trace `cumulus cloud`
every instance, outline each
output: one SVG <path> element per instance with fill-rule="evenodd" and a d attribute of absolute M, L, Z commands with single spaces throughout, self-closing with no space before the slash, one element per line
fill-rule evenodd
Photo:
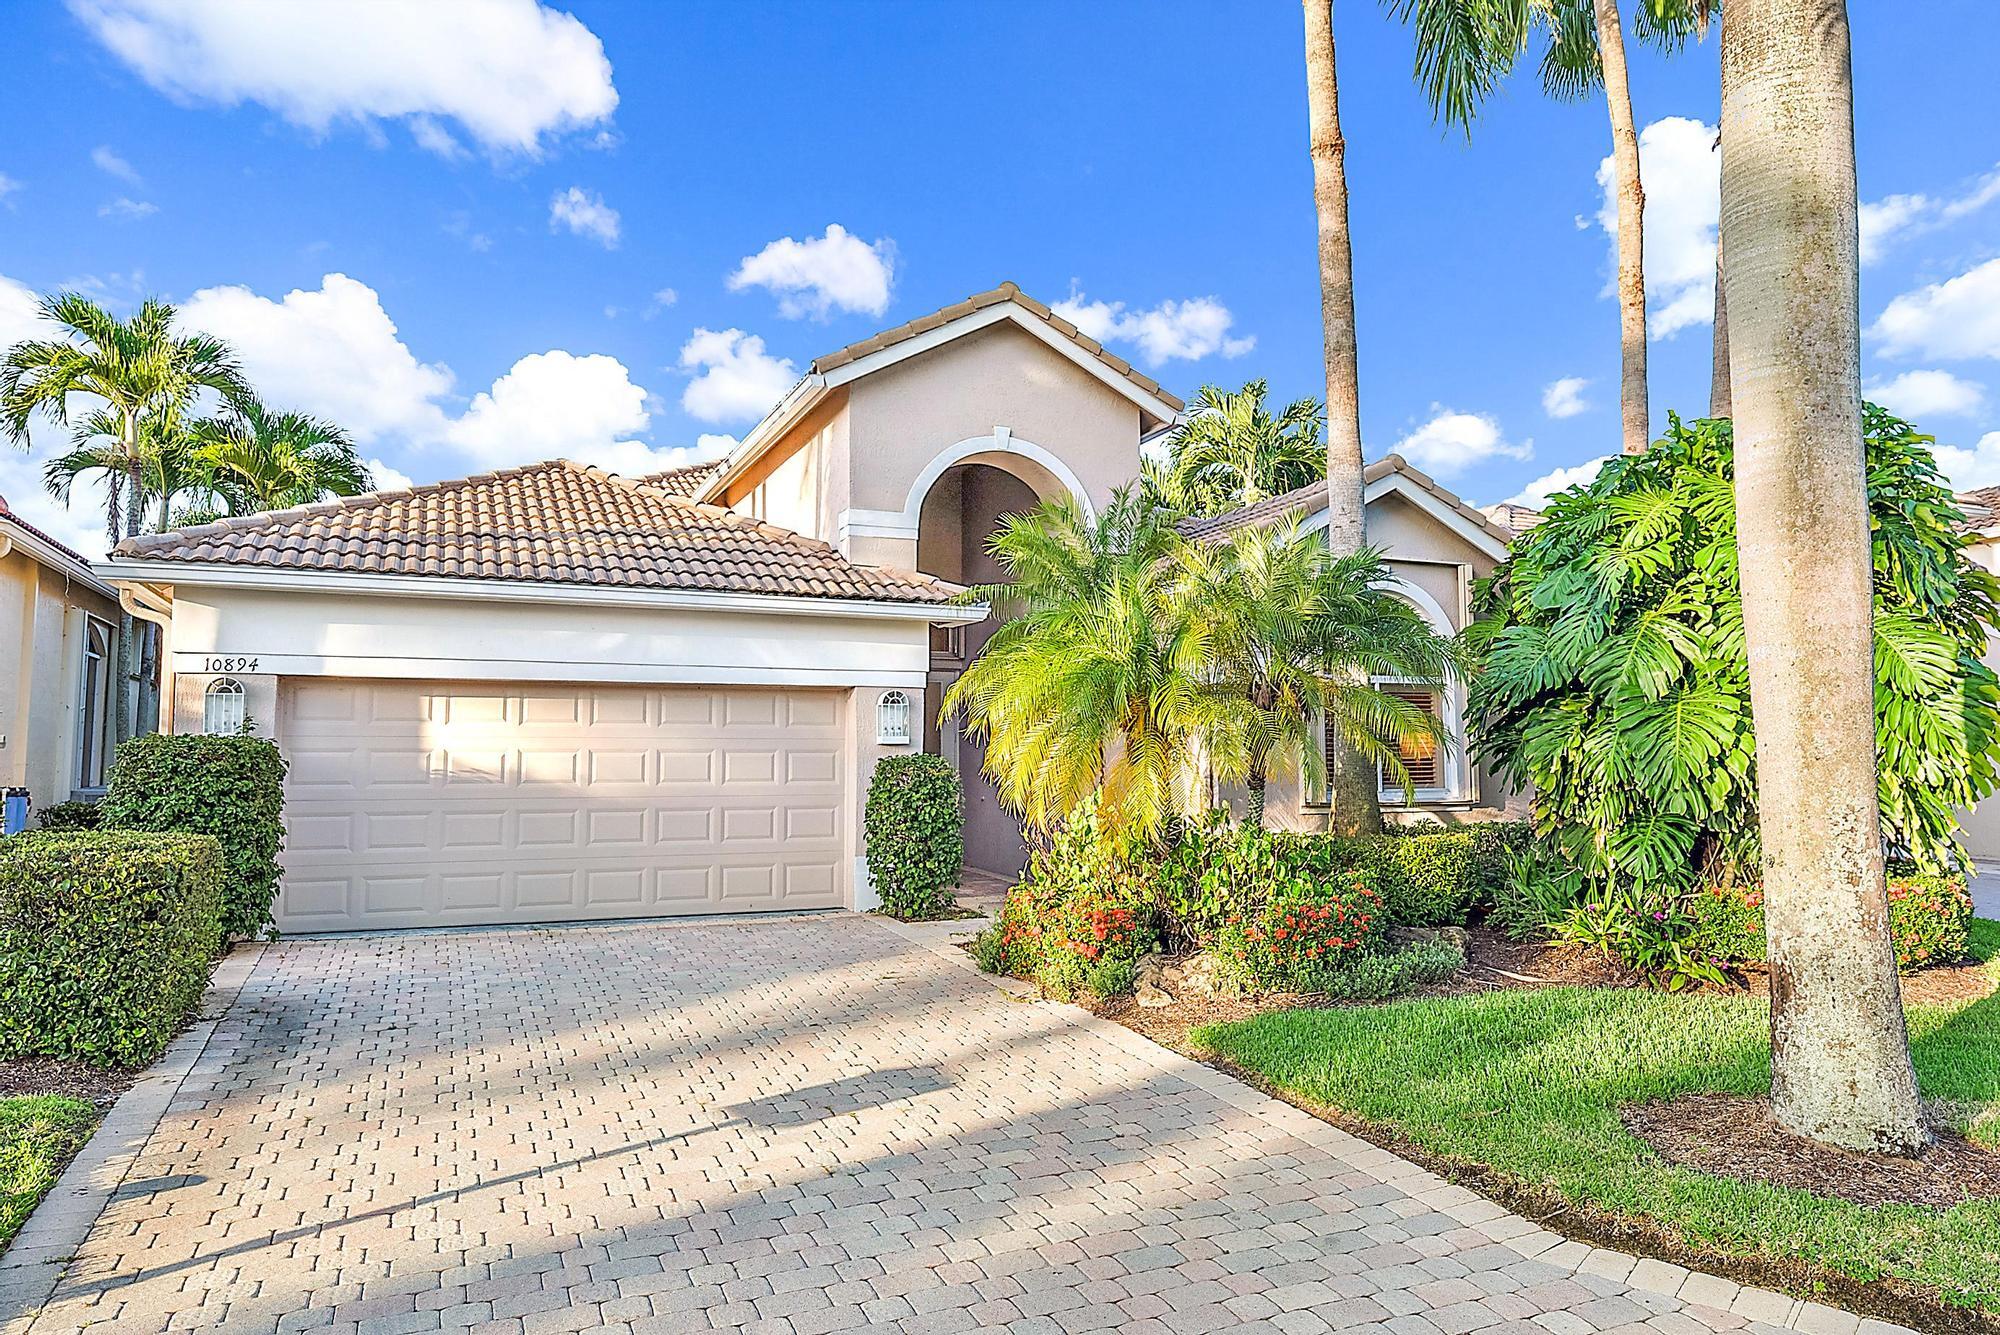
<path fill-rule="evenodd" d="M 627 368 L 615 358 L 600 354 L 578 356 L 558 349 L 521 358 L 487 390 L 475 395 L 465 414 L 448 428 L 446 440 L 484 467 L 499 467 L 558 456 L 626 475 L 640 475 L 672 466 L 678 451 L 658 449 L 632 438 L 650 425 L 646 391 L 632 382 Z"/>
<path fill-rule="evenodd" d="M 391 438 L 431 440 L 442 434 L 446 418 L 438 401 L 450 392 L 455 378 L 445 365 L 421 363 L 404 344 L 374 289 L 341 273 L 326 274 L 318 290 L 296 289 L 275 301 L 237 285 L 199 290 L 180 307 L 181 325 L 223 338 L 235 348 L 253 385 L 273 404 L 310 412 L 340 423 L 365 444 Z"/>
<path fill-rule="evenodd" d="M 1860 256 L 1863 264 L 1877 262 L 1896 241 L 1946 226 L 1979 211 L 2000 197 L 2000 166 L 1970 181 L 1958 194 L 1942 198 L 1919 193 L 1895 194 L 1860 204 Z"/>
<path fill-rule="evenodd" d="M 1573 417 L 1588 411 L 1591 406 L 1586 400 L 1583 391 L 1591 384 L 1588 379 L 1580 377 L 1563 377 L 1552 382 L 1544 388 L 1541 399 L 1545 413 L 1551 418 L 1562 419 Z"/>
<path fill-rule="evenodd" d="M 153 88 L 183 104 L 258 104 L 319 135 L 345 123 L 376 131 L 380 121 L 410 120 L 422 145 L 446 153 L 447 120 L 492 152 L 538 154 L 549 137 L 607 121 L 617 104 L 611 67 L 598 37 L 575 16 L 530 0 L 427 0 L 421 4 L 355 4 L 348 0 L 292 0 L 277 6 L 258 0 L 68 0 L 72 11 L 97 40 Z"/>
<path fill-rule="evenodd" d="M 797 380 L 797 373 L 790 361 L 768 355 L 762 338 L 734 328 L 718 331 L 698 327 L 680 352 L 680 366 L 695 374 L 681 396 L 684 410 L 706 422 L 753 421 L 763 416 Z"/>
<path fill-rule="evenodd" d="M 620 240 L 621 220 L 618 212 L 606 204 L 600 195 L 573 186 L 552 196 L 550 206 L 550 230 L 565 229 L 572 233 L 594 240 L 608 249 L 616 248 Z"/>
<path fill-rule="evenodd" d="M 1123 302 L 1090 301 L 1074 289 L 1067 300 L 1055 303 L 1052 310 L 1099 343 L 1118 342 L 1136 344 L 1148 365 L 1159 365 L 1170 360 L 1198 360 L 1218 353 L 1226 359 L 1243 356 L 1255 347 L 1255 336 L 1232 336 L 1233 314 L 1216 297 L 1208 296 L 1179 301 L 1167 300 L 1149 309 L 1129 310 Z"/>
<path fill-rule="evenodd" d="M 67 432 L 38 416 L 31 424 L 30 450 L 24 453 L 0 436 L 0 495 L 22 520 L 86 556 L 101 557 L 107 548 L 103 514 L 104 494 L 100 486 L 88 482 L 78 485 L 67 508 L 46 493 L 42 478 L 42 465 L 50 453 L 67 445 Z M 38 295 L 24 284 L 0 274 L 0 350 L 26 339 L 55 337 L 55 328 L 40 318 Z"/>
<path fill-rule="evenodd" d="M 142 178 L 129 162 L 108 146 L 101 145 L 92 150 L 91 160 L 100 170 L 130 185 L 138 186 L 143 184 Z"/>
<path fill-rule="evenodd" d="M 764 287 L 778 298 L 780 313 L 787 318 L 825 319 L 838 310 L 881 316 L 888 307 L 894 271 L 894 242 L 884 238 L 869 244 L 837 224 L 829 224 L 823 236 L 798 240 L 788 236 L 772 241 L 756 254 L 744 258 L 726 282 L 731 291 L 754 287 Z"/>
<path fill-rule="evenodd" d="M 1972 448 L 1943 445 L 1935 447 L 1934 453 L 1940 469 L 1956 490 L 1963 490 L 2000 485 L 2000 430 L 1985 433 Z"/>
<path fill-rule="evenodd" d="M 2000 358 L 2000 259 L 1993 259 L 1948 280 L 1903 293 L 1892 300 L 1868 331 L 1886 357 L 1916 355 L 1944 359 Z"/>
<path fill-rule="evenodd" d="M 1530 459 L 1533 454 L 1532 440 L 1513 443 L 1506 440 L 1499 423 L 1490 415 L 1459 412 L 1439 404 L 1432 404 L 1433 416 L 1400 439 L 1392 449 L 1417 468 L 1445 480 L 1493 458 Z"/>
<path fill-rule="evenodd" d="M 1687 327 L 1712 323 L 1716 242 L 1719 216 L 1720 154 L 1714 151 L 1717 128 L 1692 118 L 1667 117 L 1646 126 L 1640 133 L 1641 176 L 1646 198 L 1644 233 L 1649 336 L 1668 339 Z M 1601 161 L 1596 178 L 1603 197 L 1596 220 L 1611 242 L 1613 280 L 1604 293 L 1615 297 L 1617 207 L 1614 159 L 1608 156 Z"/>
<path fill-rule="evenodd" d="M 133 221 L 141 220 L 157 212 L 157 206 L 147 201 L 138 201 L 127 197 L 121 196 L 100 206 L 97 212 L 99 217 L 115 218 L 120 220 Z"/>
<path fill-rule="evenodd" d="M 408 490 L 416 484 L 409 475 L 378 457 L 372 457 L 365 460 L 373 480 L 375 491 L 389 491 Z"/>
<path fill-rule="evenodd" d="M 1914 370 L 1885 381 L 1874 382 L 1864 387 L 1865 397 L 1904 418 L 1919 422 L 1931 416 L 1969 416 L 1983 406 L 1984 391 L 1982 386 L 1940 370 Z"/>
<path fill-rule="evenodd" d="M 1602 456 L 1571 467 L 1556 469 L 1526 484 L 1520 492 L 1510 497 L 1503 503 L 1519 505 L 1538 510 L 1544 509 L 1552 496 L 1572 486 L 1585 485 L 1592 481 L 1603 464 L 1609 461 L 1610 456 Z"/>

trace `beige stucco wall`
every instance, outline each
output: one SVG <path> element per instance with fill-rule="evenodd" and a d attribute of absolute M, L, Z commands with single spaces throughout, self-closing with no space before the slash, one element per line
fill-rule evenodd
<path fill-rule="evenodd" d="M 0 558 L 0 654 L 0 715 L 0 786 L 26 786 L 36 808 L 70 799 L 74 786 L 85 614 L 98 616 L 113 628 L 113 640 L 119 612 L 115 602 L 15 546 Z"/>
<path fill-rule="evenodd" d="M 1971 809 L 1959 813 L 1961 839 L 1975 860 L 1989 864 L 2000 863 L 2000 793 Z M 1989 572 L 2000 573 L 2000 538 L 1988 534 L 1983 540 L 1966 548 L 1970 557 Z M 1988 666 L 2000 671 L 2000 642 L 1990 643 L 1985 659 Z"/>

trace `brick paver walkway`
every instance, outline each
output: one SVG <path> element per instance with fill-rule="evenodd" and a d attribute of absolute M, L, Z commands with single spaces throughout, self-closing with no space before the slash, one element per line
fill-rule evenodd
<path fill-rule="evenodd" d="M 1753 1327 L 1758 1316 L 1842 1335 L 1854 1318 L 1566 1242 L 1291 1109 L 1068 1007 L 1022 1001 L 873 922 L 842 916 L 806 920 L 578 928 L 291 941 L 271 946 L 32 1330 L 411 1331 L 954 1330 L 1192 1332 L 1223 1330 L 1665 1335 Z"/>

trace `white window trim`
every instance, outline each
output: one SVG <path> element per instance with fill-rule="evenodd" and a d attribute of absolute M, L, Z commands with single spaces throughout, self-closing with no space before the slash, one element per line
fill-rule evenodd
<path fill-rule="evenodd" d="M 877 744 L 885 746 L 907 746 L 911 744 L 913 735 L 912 723 L 915 710 L 910 692 L 897 688 L 883 692 L 877 699 L 876 707 L 877 723 Z M 892 711 L 900 709 L 900 734 L 892 725 Z"/>
<path fill-rule="evenodd" d="M 247 709 L 247 692 L 241 681 L 232 677 L 223 676 L 212 679 L 203 689 L 203 733 L 212 736 L 231 736 L 240 734 L 249 717 Z M 233 699 L 237 718 L 226 727 L 218 727 L 216 721 L 211 715 L 211 706 L 222 699 Z"/>

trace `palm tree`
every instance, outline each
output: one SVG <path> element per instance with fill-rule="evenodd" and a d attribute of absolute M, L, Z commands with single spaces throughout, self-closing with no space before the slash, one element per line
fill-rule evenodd
<path fill-rule="evenodd" d="M 964 718 L 968 732 L 986 738 L 985 769 L 1003 799 L 1035 830 L 1053 829 L 1093 792 L 1101 792 L 1105 818 L 1141 834 L 1155 831 L 1177 808 L 1185 758 L 1195 737 L 1198 687 L 1184 617 L 1175 598 L 1175 557 L 1183 547 L 1166 514 L 1126 490 L 1094 520 L 1066 494 L 1029 513 L 1005 518 L 989 544 L 1009 582 L 973 589 L 966 595 L 1007 607 L 1010 617 L 944 695 L 943 714 Z"/>
<path fill-rule="evenodd" d="M 149 298 L 132 317 L 121 321 L 79 293 L 58 293 L 41 299 L 40 315 L 59 331 L 56 337 L 18 342 L 0 360 L 0 426 L 17 446 L 27 447 L 29 423 L 38 412 L 60 425 L 69 425 L 73 395 L 100 402 L 118 429 L 104 440 L 123 457 L 124 535 L 135 536 L 141 531 L 144 502 L 145 443 L 140 424 L 150 413 L 171 420 L 205 390 L 232 401 L 248 397 L 248 388 L 226 343 L 204 334 L 178 335 L 174 331 L 175 308 L 164 302 Z M 114 677 L 114 743 L 130 734 L 129 703 L 136 658 L 133 617 L 122 612 L 119 630 L 119 670 Z"/>
<path fill-rule="evenodd" d="M 1544 31 L 1548 42 L 1539 68 L 1544 87 L 1553 96 L 1576 99 L 1602 84 L 1612 131 L 1618 249 L 1617 284 L 1621 324 L 1621 409 L 1624 454 L 1644 454 L 1650 441 L 1643 233 L 1644 195 L 1618 0 L 1385 0 L 1394 15 L 1412 25 L 1416 38 L 1416 75 L 1440 119 L 1468 130 L 1483 101 L 1512 70 L 1537 27 Z M 1671 49 L 1706 27 L 1714 0 L 1642 0 L 1636 13 L 1639 33 Z"/>
<path fill-rule="evenodd" d="M 1169 433 L 1165 499 L 1187 514 L 1212 514 L 1294 490 L 1324 477 L 1326 454 L 1319 427 L 1320 404 L 1311 398 L 1294 401 L 1274 416 L 1266 410 L 1267 381 L 1256 378 L 1234 393 L 1204 385 L 1193 410 Z"/>
<path fill-rule="evenodd" d="M 152 531 L 162 531 L 175 524 L 175 501 L 190 496 L 198 509 L 212 508 L 217 500 L 207 469 L 196 456 L 189 433 L 167 415 L 155 412 L 140 419 L 138 431 L 142 486 L 136 496 L 127 498 L 135 508 L 143 504 L 154 507 Z M 100 476 L 111 498 L 107 515 L 112 546 L 120 539 L 117 508 L 129 475 L 129 459 L 121 441 L 123 422 L 109 409 L 96 409 L 80 420 L 72 434 L 73 449 L 50 459 L 44 466 L 44 483 L 55 498 L 68 504 L 77 481 L 93 474 Z"/>
<path fill-rule="evenodd" d="M 1409 791 L 1411 784 L 1400 743 L 1445 741 L 1433 715 L 1369 683 L 1381 676 L 1439 688 L 1460 668 L 1455 642 L 1435 633 L 1412 607 L 1380 587 L 1390 578 L 1378 551 L 1370 549 L 1336 558 L 1316 535 L 1300 535 L 1294 526 L 1249 526 L 1222 541 L 1192 545 L 1179 557 L 1183 573 L 1176 595 L 1202 666 L 1204 742 L 1218 777 L 1247 785 L 1249 823 L 1263 824 L 1267 779 L 1276 767 L 1295 767 L 1309 792 L 1326 783 L 1321 726 Z"/>
<path fill-rule="evenodd" d="M 226 415 L 197 422 L 192 434 L 195 458 L 229 513 L 240 514 L 311 504 L 327 497 L 356 495 L 372 489 L 374 482 L 348 434 L 336 425 L 304 413 L 271 410 L 255 399 L 234 405 Z"/>
<path fill-rule="evenodd" d="M 1345 168 L 1345 144 L 1339 121 L 1337 67 L 1330 0 L 1303 0 L 1309 123 L 1309 149 L 1313 164 L 1322 308 L 1327 420 L 1327 544 L 1336 557 L 1351 554 L 1365 547 L 1362 440 L 1359 415 L 1357 338 L 1353 294 L 1353 269 Z M 1377 770 L 1359 753 L 1345 746 L 1336 747 L 1329 785 L 1334 830 L 1350 834 L 1381 830 Z"/>
<path fill-rule="evenodd" d="M 1862 431 L 1858 238 L 1849 30 L 1844 0 L 1729 0 L 1722 40 L 1722 245 L 1726 256 L 1744 633 L 1752 690 L 1771 989 L 1772 1101 L 1778 1122 L 1800 1135 L 1851 1149 L 1910 1155 L 1929 1141 L 1911 1062 L 1888 922 L 1878 801 L 1871 651 L 1871 550 Z"/>

